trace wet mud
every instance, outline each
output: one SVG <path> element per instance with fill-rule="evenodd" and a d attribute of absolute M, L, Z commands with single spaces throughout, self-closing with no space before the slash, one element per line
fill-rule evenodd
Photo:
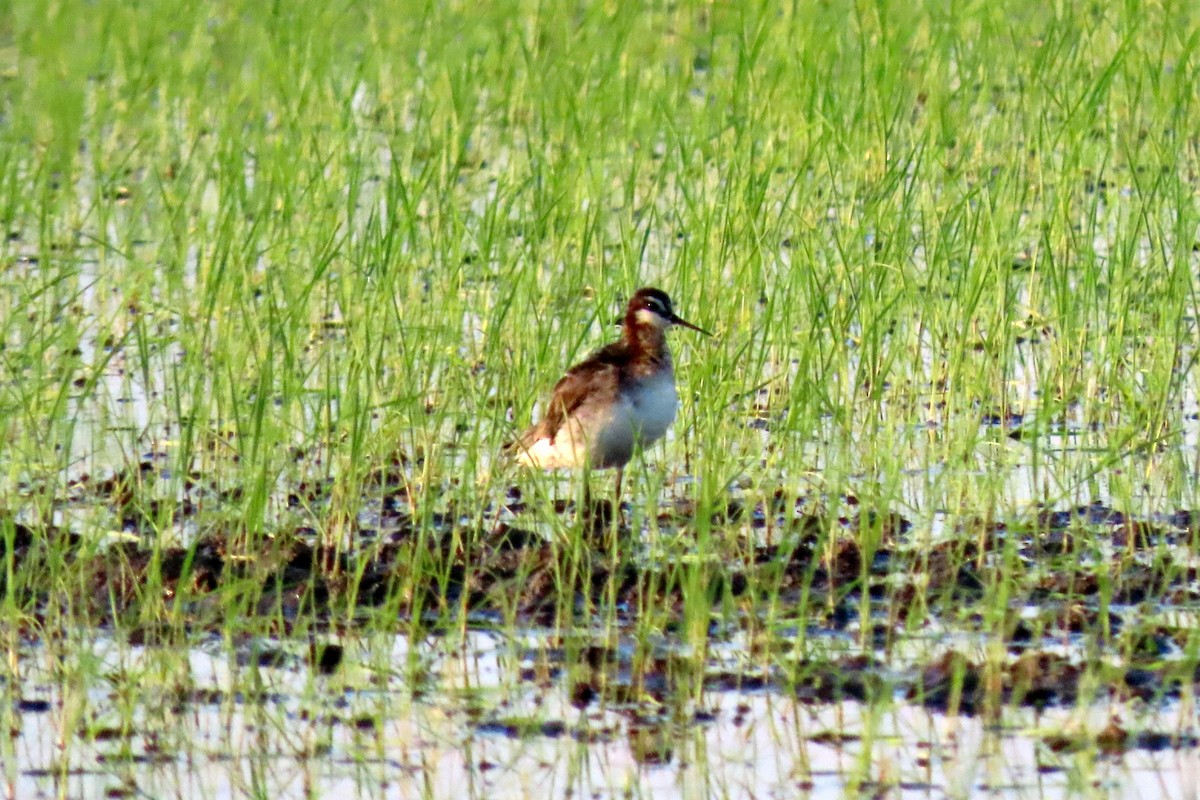
<path fill-rule="evenodd" d="M 586 510 L 564 501 L 554 508 L 579 535 L 569 542 L 536 531 L 535 517 L 517 486 L 509 489 L 503 509 L 414 511 L 405 488 L 381 467 L 357 517 L 342 520 L 336 544 L 303 523 L 255 535 L 206 512 L 238 492 L 191 482 L 186 499 L 170 506 L 143 497 L 154 463 L 103 480 L 78 480 L 67 502 L 104 504 L 122 527 L 122 539 L 99 544 L 62 529 L 0 518 L 0 590 L 30 612 L 24 634 L 33 638 L 54 605 L 69 602 L 74 612 L 143 644 L 171 638 L 172 631 L 217 629 L 231 608 L 248 617 L 259 615 L 282 636 L 297 624 L 343 626 L 356 615 L 434 630 L 448 621 L 571 629 L 601 617 L 615 630 L 630 630 L 648 608 L 667 635 L 683 636 L 689 605 L 712 609 L 709 642 L 726 647 L 770 617 L 778 627 L 759 645 L 744 645 L 757 669 L 728 669 L 715 662 L 595 644 L 529 668 L 529 681 L 566 679 L 573 706 L 669 697 L 683 683 L 712 690 L 787 692 L 810 704 L 894 697 L 950 714 L 990 714 L 1006 704 L 1040 708 L 1077 704 L 1083 691 L 1151 703 L 1178 698 L 1200 684 L 1191 624 L 1146 621 L 1146 609 L 1193 608 L 1200 596 L 1197 568 L 1192 561 L 1200 517 L 1188 510 L 1141 519 L 1101 505 L 1043 510 L 1026 520 L 967 522 L 942 541 L 926 545 L 903 516 L 842 498 L 849 515 L 824 515 L 782 489 L 756 504 L 733 500 L 700 518 L 694 505 L 681 501 L 661 511 L 657 527 L 681 543 L 699 533 L 719 538 L 720 562 L 699 563 L 683 549 L 647 552 L 644 533 L 626 528 L 628 512 L 604 502 Z M 346 654 L 337 643 L 313 643 L 300 666 L 328 675 L 340 669 Z M 189 546 L 156 546 L 156 531 L 192 519 L 198 532 Z M 327 501 L 328 484 L 300 484 L 288 502 L 317 508 Z M 908 645 L 932 626 L 975 638 L 969 646 L 931 636 L 916 656 Z M 840 642 L 864 655 L 818 657 L 799 640 Z M 520 723 L 497 718 L 479 723 L 500 736 L 529 733 Z M 292 655 L 259 650 L 253 657 L 265 666 L 288 666 Z M 76 595 L 63 599 L 53 576 L 70 573 Z M 1019 595 L 1003 604 L 994 599 L 999 590 Z M 1121 747 L 1149 747 L 1151 742 L 1130 741 Z"/>

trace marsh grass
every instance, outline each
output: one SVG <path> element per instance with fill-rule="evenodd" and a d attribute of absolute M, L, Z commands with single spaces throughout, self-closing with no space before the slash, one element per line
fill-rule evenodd
<path fill-rule="evenodd" d="M 829 650 L 870 651 L 880 614 L 890 623 L 883 654 L 929 627 L 981 636 L 982 663 L 998 668 L 1025 605 L 1095 605 L 1088 658 L 1137 657 L 1140 626 L 1109 627 L 1141 556 L 1036 565 L 1015 537 L 991 547 L 995 523 L 1040 538 L 1044 513 L 1098 503 L 1150 521 L 1197 505 L 1196 290 L 1195 12 L 1184 4 L 1067 4 L 1034 12 L 1027 4 L 528 4 L 60 4 L 19 3 L 0 27 L 0 375 L 0 538 L 7 682 L 19 686 L 29 643 L 46 642 L 67 692 L 59 723 L 67 739 L 92 724 L 87 687 L 116 680 L 115 724 L 127 727 L 138 703 L 129 686 L 167 685 L 200 630 L 216 630 L 231 664 L 258 637 L 303 640 L 354 628 L 366 636 L 465 637 L 482 537 L 503 521 L 552 541 L 549 563 L 522 563 L 491 611 L 510 635 L 526 625 L 520 589 L 547 576 L 559 600 L 549 629 L 632 641 L 643 666 L 666 636 L 692 661 L 678 668 L 680 697 L 702 697 L 701 671 L 728 625 L 753 642 L 745 666 L 766 674 Z M 578 499 L 578 481 L 517 472 L 496 456 L 568 364 L 613 336 L 622 300 L 643 283 L 668 289 L 681 312 L 718 336 L 673 335 L 682 405 L 672 437 L 630 468 L 623 524 L 599 539 L 579 517 L 555 512 L 554 499 Z M 178 654 L 135 680 L 71 657 L 98 621 L 118 640 L 149 635 Z M 363 509 L 411 519 L 381 600 L 368 610 L 357 601 L 373 580 L 369 557 L 389 546 Z M 873 564 L 897 545 L 893 516 L 905 519 L 913 582 L 878 585 Z M 278 581 L 298 539 L 326 546 L 328 576 Z M 226 573 L 197 584 L 205 535 L 224 536 Z M 1161 541 L 1151 567 L 1160 594 L 1188 570 Z M 1107 548 L 1095 526 L 1080 525 L 1066 558 Z M 640 564 L 635 607 L 619 603 L 628 564 Z M 182 580 L 163 577 L 173 546 L 183 546 Z M 503 508 L 515 483 L 529 509 L 511 519 Z M 246 788 L 268 794 L 273 777 L 255 769 Z M 1196 663 L 1195 637 L 1180 632 L 1182 660 Z M 110 572 L 97 609 L 96 557 Z M 856 617 L 850 644 L 829 637 Z M 420 653 L 411 647 L 405 674 L 420 674 Z M 232 685 L 254 687 L 253 671 L 236 671 Z M 858 566 L 838 573 L 851 541 Z M 1054 570 L 1076 577 L 1043 587 Z"/>

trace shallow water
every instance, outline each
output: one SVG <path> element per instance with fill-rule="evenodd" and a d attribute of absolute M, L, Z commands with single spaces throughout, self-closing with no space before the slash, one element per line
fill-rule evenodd
<path fill-rule="evenodd" d="M 1196 714 L 1186 701 L 1150 710 L 1100 704 L 1042 712 L 1006 708 L 999 719 L 935 714 L 901 700 L 869 706 L 853 701 L 809 706 L 781 691 L 704 691 L 695 699 L 663 704 L 648 698 L 618 703 L 573 704 L 561 674 L 540 674 L 531 655 L 550 635 L 527 631 L 519 643 L 489 632 L 471 632 L 451 650 L 445 638 L 410 649 L 405 639 L 348 642 L 344 662 L 332 676 L 319 675 L 279 643 L 245 643 L 230 654 L 216 638 L 187 652 L 186 675 L 158 675 L 156 671 L 179 656 L 101 638 L 72 652 L 72 664 L 89 661 L 93 685 L 57 685 L 46 669 L 47 651 L 33 646 L 20 654 L 20 702 L 4 770 L 8 797 L 237 796 L 437 797 L 506 798 L 543 797 L 646 798 L 841 797 L 851 794 L 907 798 L 977 797 L 1018 798 L 1100 797 L 1188 798 L 1200 791 L 1200 747 L 1154 749 L 1153 737 L 1107 756 L 1071 744 L 1097 734 L 1117 712 L 1134 742 L 1139 731 L 1196 735 Z M 421 668 L 403 675 L 393 665 L 415 664 Z M 273 666 L 258 666 L 266 650 Z"/>

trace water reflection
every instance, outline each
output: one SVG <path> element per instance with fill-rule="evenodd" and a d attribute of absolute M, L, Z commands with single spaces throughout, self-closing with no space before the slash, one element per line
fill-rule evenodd
<path fill-rule="evenodd" d="M 1200 790 L 1200 748 L 1172 749 L 1170 739 L 1132 738 L 1141 745 L 1106 756 L 1088 743 L 1112 721 L 1114 710 L 1103 703 L 1043 712 L 1008 709 L 997 719 L 942 716 L 902 702 L 807 705 L 780 691 L 706 691 L 677 705 L 649 700 L 576 706 L 563 680 L 525 680 L 521 654 L 548 635 L 532 633 L 520 644 L 489 632 L 468 632 L 461 641 L 435 640 L 413 647 L 403 639 L 348 642 L 343 668 L 325 677 L 298 650 L 294 661 L 245 658 L 245 647 L 231 652 L 216 638 L 189 650 L 179 675 L 179 654 L 96 639 L 54 670 L 45 649 L 32 646 L 20 655 L 21 680 L 5 766 L 9 797 L 190 796 L 287 796 L 514 798 L 537 797 L 956 797 L 1049 798 L 1072 797 L 1188 798 Z M 1124 710 L 1124 725 L 1132 731 L 1195 731 L 1195 717 L 1183 702 L 1156 709 Z"/>

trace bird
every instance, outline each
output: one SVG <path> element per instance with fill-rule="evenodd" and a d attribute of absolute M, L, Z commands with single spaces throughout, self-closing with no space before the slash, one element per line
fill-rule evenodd
<path fill-rule="evenodd" d="M 597 350 L 581 362 L 569 368 L 554 387 L 541 419 L 504 448 L 522 465 L 546 469 L 564 468 L 617 469 L 616 496 L 619 504 L 623 470 L 637 448 L 647 446 L 661 438 L 675 418 L 678 400 L 672 359 L 665 333 L 676 324 L 710 336 L 709 332 L 676 315 L 669 295 L 653 286 L 638 289 L 628 303 L 622 322 L 622 338 Z"/>

